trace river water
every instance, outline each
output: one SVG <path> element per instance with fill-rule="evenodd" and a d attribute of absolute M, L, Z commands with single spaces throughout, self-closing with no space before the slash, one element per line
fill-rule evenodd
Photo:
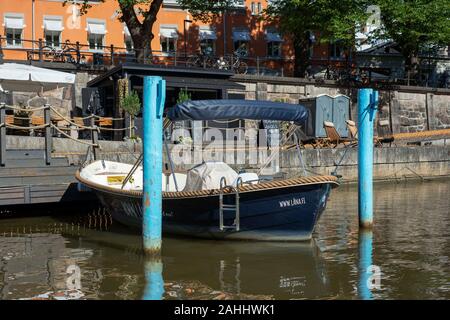
<path fill-rule="evenodd" d="M 375 225 L 372 232 L 359 232 L 357 221 L 357 191 L 355 186 L 342 186 L 333 191 L 327 208 L 316 229 L 313 241 L 305 243 L 271 243 L 214 241 L 164 237 L 162 260 L 151 260 L 141 255 L 140 236 L 114 222 L 106 212 L 98 211 L 68 216 L 60 209 L 48 216 L 21 218 L 4 218 L 0 220 L 0 299 L 248 299 L 450 299 L 450 180 L 439 181 L 380 184 L 375 186 Z"/>

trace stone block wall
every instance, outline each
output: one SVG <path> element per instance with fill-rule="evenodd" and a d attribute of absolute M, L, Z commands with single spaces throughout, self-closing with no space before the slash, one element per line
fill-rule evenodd
<path fill-rule="evenodd" d="M 380 110 L 377 114 L 378 120 L 388 120 L 393 133 L 414 132 L 450 128 L 450 90 L 446 89 L 435 90 L 428 88 L 401 87 L 389 90 L 380 90 Z M 246 99 L 254 100 L 255 99 L 275 101 L 283 101 L 289 103 L 298 103 L 299 99 L 312 97 L 322 94 L 334 95 L 343 94 L 351 98 L 350 119 L 357 121 L 357 92 L 356 88 L 341 87 L 332 81 L 324 81 L 320 84 L 305 79 L 272 77 L 263 77 L 243 75 L 233 77 L 233 81 L 245 86 L 245 90 L 241 91 L 234 90 L 229 93 L 245 94 Z"/>
<path fill-rule="evenodd" d="M 25 108 L 38 108 L 44 106 L 45 104 L 49 104 L 55 108 L 58 112 L 65 116 L 70 116 L 70 112 L 72 109 L 73 87 L 69 85 L 70 86 L 66 86 L 45 91 L 34 92 L 14 91 L 10 93 L 10 103 L 14 106 Z M 41 110 L 33 113 L 33 116 L 43 116 L 43 111 Z"/>

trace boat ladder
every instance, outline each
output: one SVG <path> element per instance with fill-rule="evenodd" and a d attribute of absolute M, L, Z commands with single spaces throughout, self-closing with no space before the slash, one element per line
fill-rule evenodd
<path fill-rule="evenodd" d="M 239 190 L 239 186 L 241 182 L 240 176 L 237 181 L 237 188 L 231 185 L 227 185 L 225 177 L 222 177 L 220 181 L 219 206 L 220 231 L 228 230 L 232 230 L 239 231 L 240 229 L 240 205 L 239 200 L 240 202 Z M 235 217 L 234 221 L 232 225 L 224 225 L 224 211 L 230 211 L 235 213 Z M 226 190 L 232 190 L 230 192 L 225 193 L 229 195 L 235 197 L 235 204 L 224 204 L 224 195 Z"/>

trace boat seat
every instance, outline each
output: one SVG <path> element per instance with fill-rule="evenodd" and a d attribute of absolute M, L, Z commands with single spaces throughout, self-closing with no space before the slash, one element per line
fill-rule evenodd
<path fill-rule="evenodd" d="M 242 183 L 257 184 L 259 181 L 259 177 L 256 173 L 250 172 L 243 172 L 245 173 L 240 173 L 236 179 L 234 181 L 232 185 L 236 187 L 238 179 L 240 178 L 242 179 Z"/>
<path fill-rule="evenodd" d="M 226 180 L 226 183 L 229 184 L 232 182 L 237 180 L 238 175 L 236 171 L 235 171 L 224 162 L 207 161 L 194 167 L 188 171 L 187 176 L 185 188 L 184 187 L 183 191 L 188 191 L 209 190 L 216 189 L 220 188 L 220 182 L 223 176 Z"/>

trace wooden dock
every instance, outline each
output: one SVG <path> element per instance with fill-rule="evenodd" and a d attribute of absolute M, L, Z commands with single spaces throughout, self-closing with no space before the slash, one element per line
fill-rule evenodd
<path fill-rule="evenodd" d="M 92 194 L 78 192 L 77 183 L 74 176 L 78 167 L 70 164 L 66 157 L 52 157 L 50 164 L 46 164 L 45 150 L 36 149 L 38 150 L 6 150 L 5 155 L 5 165 L 0 167 L 0 206 L 22 205 L 44 203 L 55 203 L 79 201 L 92 201 L 96 199 Z"/>

